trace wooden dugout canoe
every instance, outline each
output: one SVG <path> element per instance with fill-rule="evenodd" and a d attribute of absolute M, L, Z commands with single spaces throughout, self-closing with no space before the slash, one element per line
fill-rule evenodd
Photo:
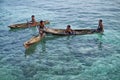
<path fill-rule="evenodd" d="M 25 44 L 23 44 L 25 48 L 28 48 L 32 45 L 42 40 L 45 36 L 45 33 L 41 38 L 40 35 L 34 36 L 27 41 L 23 43 Z"/>
<path fill-rule="evenodd" d="M 34 26 L 30 26 L 30 24 L 28 23 L 22 23 L 18 24 L 14 24 L 9 26 L 8 27 L 12 29 L 25 28 L 32 27 L 36 27 Z M 45 22 L 44 20 L 44 24 L 49 24 L 50 23 L 47 19 Z M 39 22 L 37 22 L 36 26 L 39 25 Z"/>
<path fill-rule="evenodd" d="M 70 34 L 65 33 L 65 29 L 58 29 L 48 28 L 42 31 L 46 32 L 45 33 L 50 34 L 61 36 L 65 36 L 74 35 L 80 35 L 91 34 L 98 33 L 102 33 L 104 32 L 99 32 L 95 29 L 77 29 L 73 30 L 73 32 L 74 33 Z M 42 36 L 44 37 L 40 37 L 40 35 L 35 36 L 30 39 L 24 43 L 24 47 L 27 48 L 28 48 L 32 45 L 38 42 L 44 38 L 45 36 L 45 34 Z"/>
<path fill-rule="evenodd" d="M 63 36 L 72 35 L 82 35 L 89 34 L 100 33 L 104 33 L 102 32 L 97 31 L 97 29 L 76 29 L 72 31 L 74 32 L 70 34 L 66 33 L 65 34 L 65 29 L 58 29 L 48 28 L 42 31 L 45 31 L 43 32 L 50 34 Z"/>

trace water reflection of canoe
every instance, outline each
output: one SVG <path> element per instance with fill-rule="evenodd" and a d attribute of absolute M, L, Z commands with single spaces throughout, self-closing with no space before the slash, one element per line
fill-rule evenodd
<path fill-rule="evenodd" d="M 23 28 L 34 27 L 36 26 L 31 26 L 27 23 L 23 23 L 19 24 L 15 24 L 8 26 L 8 27 L 12 29 Z M 45 23 L 43 24 L 47 24 L 51 23 L 47 20 L 43 22 Z M 39 25 L 39 22 L 37 22 L 37 25 Z"/>
<path fill-rule="evenodd" d="M 66 33 L 65 34 L 65 29 L 58 29 L 48 28 L 45 30 L 43 30 L 44 32 L 50 34 L 63 36 L 72 35 L 79 35 L 92 34 L 97 33 L 101 33 L 103 32 L 99 32 L 95 29 L 76 29 L 72 31 L 74 32 L 70 34 Z"/>
<path fill-rule="evenodd" d="M 45 37 L 45 33 L 41 38 L 40 35 L 35 36 L 31 38 L 27 41 L 24 43 L 24 47 L 27 48 L 28 48 L 32 45 L 38 42 L 44 38 Z"/>

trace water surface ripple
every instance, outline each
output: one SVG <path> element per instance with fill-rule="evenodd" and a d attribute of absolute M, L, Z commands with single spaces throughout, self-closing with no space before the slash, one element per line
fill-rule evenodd
<path fill-rule="evenodd" d="M 62 0 L 7 0 L 0 0 L 0 80 L 57 80 L 120 80 L 120 25 L 120 0 L 86 0 L 88 1 L 82 0 L 66 0 L 68 1 Z M 98 19 L 103 19 L 103 23 L 104 25 L 105 31 L 103 35 L 99 34 L 85 35 L 74 36 L 60 37 L 56 36 L 48 35 L 40 42 L 34 45 L 30 49 L 26 50 L 23 46 L 23 43 L 34 35 L 36 35 L 38 32 L 36 28 L 20 29 L 10 30 L 7 26 L 11 24 L 26 22 L 26 20 L 30 20 L 30 16 L 34 14 L 37 21 L 44 20 L 50 20 L 51 24 L 45 26 L 56 28 L 65 28 L 67 24 L 71 25 L 73 29 L 84 28 L 96 28 L 98 23 Z"/>

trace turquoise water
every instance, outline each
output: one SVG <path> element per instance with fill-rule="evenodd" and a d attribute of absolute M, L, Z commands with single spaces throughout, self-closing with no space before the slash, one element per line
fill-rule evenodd
<path fill-rule="evenodd" d="M 120 1 L 118 0 L 73 0 L 66 0 L 68 1 L 62 0 L 20 0 L 0 0 L 0 80 L 120 80 Z M 26 20 L 30 20 L 30 16 L 34 14 L 37 21 L 44 20 L 50 20 L 50 24 L 46 26 L 54 28 L 65 28 L 67 24 L 71 25 L 73 29 L 80 28 L 96 28 L 98 23 L 98 19 L 103 19 L 103 22 L 105 30 L 104 35 L 98 34 L 87 35 L 71 36 L 63 37 L 48 35 L 40 42 L 34 45 L 30 49 L 26 50 L 23 46 L 23 43 L 33 36 L 37 34 L 38 32 L 36 28 L 31 28 L 15 30 L 10 30 L 7 26 L 11 24 L 26 22 Z"/>

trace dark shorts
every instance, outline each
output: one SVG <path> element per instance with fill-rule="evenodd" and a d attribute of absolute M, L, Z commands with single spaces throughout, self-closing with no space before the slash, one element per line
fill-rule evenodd
<path fill-rule="evenodd" d="M 43 31 L 43 28 L 39 28 L 39 33 L 41 34 L 45 33 Z"/>
<path fill-rule="evenodd" d="M 100 32 L 103 30 L 100 28 L 98 28 L 97 31 Z"/>

